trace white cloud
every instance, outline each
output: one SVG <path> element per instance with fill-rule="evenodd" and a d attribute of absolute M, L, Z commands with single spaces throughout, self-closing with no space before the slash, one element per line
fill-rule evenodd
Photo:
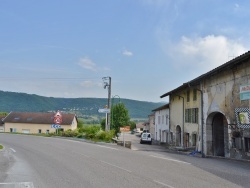
<path fill-rule="evenodd" d="M 231 40 L 223 36 L 219 36 L 209 35 L 202 38 L 201 37 L 195 38 L 190 38 L 183 36 L 178 44 L 168 47 L 167 52 L 174 62 L 183 68 L 187 67 L 194 68 L 202 68 L 202 70 L 207 71 L 227 62 L 227 61 L 244 53 L 247 52 L 247 48 L 242 44 L 236 40 Z"/>
<path fill-rule="evenodd" d="M 133 53 L 131 51 L 125 50 L 121 53 L 125 56 L 133 56 Z"/>
<path fill-rule="evenodd" d="M 96 71 L 97 71 L 97 69 L 96 65 L 92 60 L 87 57 L 83 57 L 85 58 L 81 58 L 79 63 L 78 64 L 82 67 L 89 70 Z"/>

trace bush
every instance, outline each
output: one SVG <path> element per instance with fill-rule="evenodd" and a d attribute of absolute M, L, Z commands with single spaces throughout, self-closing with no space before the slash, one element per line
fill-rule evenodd
<path fill-rule="evenodd" d="M 108 132 L 107 132 L 100 130 L 96 135 L 96 140 L 102 140 L 100 141 L 110 142 L 114 136 L 115 135 L 115 131 L 113 130 L 112 130 Z"/>
<path fill-rule="evenodd" d="M 67 130 L 63 132 L 62 131 L 62 136 L 67 137 L 76 137 L 78 134 L 78 130 L 76 130 L 78 129 L 74 130 L 68 129 L 70 130 Z"/>
<path fill-rule="evenodd" d="M 100 127 L 101 126 L 86 126 L 82 128 L 82 130 L 85 134 L 85 138 L 90 139 L 96 138 L 95 137 L 95 136 L 97 133 L 98 131 L 99 133 Z"/>

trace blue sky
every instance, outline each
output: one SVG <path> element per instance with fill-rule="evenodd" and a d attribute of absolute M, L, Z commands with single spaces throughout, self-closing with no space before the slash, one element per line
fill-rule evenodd
<path fill-rule="evenodd" d="M 161 99 L 161 95 L 210 70 L 249 50 L 250 44 L 250 26 L 249 22 L 250 14 L 250 1 L 242 0 L 235 1 L 231 0 L 105 0 L 45 0 L 41 1 L 27 0 L 0 0 L 0 63 L 1 67 L 0 82 L 0 90 L 35 94 L 43 96 L 73 98 L 83 97 L 106 98 L 109 94 L 103 87 L 102 78 L 108 76 L 112 77 L 112 96 L 118 95 L 122 98 L 154 102 L 167 101 L 167 98 Z"/>

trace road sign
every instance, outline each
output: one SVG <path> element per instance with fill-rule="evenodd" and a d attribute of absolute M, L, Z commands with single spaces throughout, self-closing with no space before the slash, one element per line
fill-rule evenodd
<path fill-rule="evenodd" d="M 58 110 L 54 117 L 54 124 L 61 124 L 62 122 L 62 116 L 60 112 Z"/>
<path fill-rule="evenodd" d="M 51 128 L 55 128 L 56 129 L 61 128 L 61 126 L 57 124 L 53 124 L 52 123 Z"/>
<path fill-rule="evenodd" d="M 98 112 L 101 113 L 110 113 L 110 109 L 105 108 L 103 109 L 99 109 Z"/>

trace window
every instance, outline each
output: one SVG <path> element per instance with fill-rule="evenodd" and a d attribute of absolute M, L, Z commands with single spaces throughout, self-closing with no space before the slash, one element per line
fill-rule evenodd
<path fill-rule="evenodd" d="M 162 115 L 162 124 L 164 124 L 164 115 Z"/>
<path fill-rule="evenodd" d="M 190 102 L 190 91 L 188 89 L 187 94 L 187 102 Z"/>
<path fill-rule="evenodd" d="M 160 124 L 160 116 L 158 116 L 158 124 Z"/>
<path fill-rule="evenodd" d="M 198 123 L 198 108 L 192 108 L 188 109 L 185 109 L 185 122 L 188 123 Z"/>
<path fill-rule="evenodd" d="M 250 152 L 250 138 L 245 138 L 247 137 L 244 138 L 245 142 L 245 150 L 246 152 Z"/>
<path fill-rule="evenodd" d="M 40 129 L 38 129 L 38 134 L 41 134 L 42 132 L 42 130 Z"/>
<path fill-rule="evenodd" d="M 197 90 L 195 89 L 193 89 L 193 101 L 196 101 L 197 99 Z"/>

